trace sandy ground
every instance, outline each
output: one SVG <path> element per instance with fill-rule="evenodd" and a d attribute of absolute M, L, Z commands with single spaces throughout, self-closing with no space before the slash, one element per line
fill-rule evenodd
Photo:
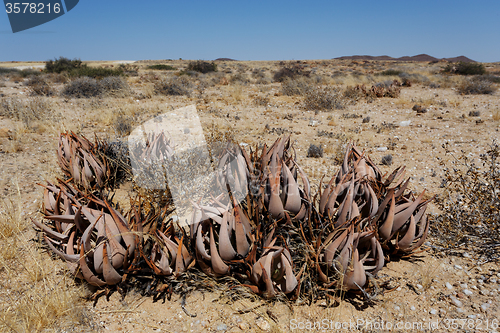
<path fill-rule="evenodd" d="M 133 95 L 120 98 L 110 97 L 99 99 L 73 99 L 56 96 L 42 98 L 50 106 L 52 119 L 32 128 L 7 117 L 0 117 L 0 127 L 8 130 L 0 140 L 0 183 L 4 197 L 14 196 L 18 182 L 25 217 L 37 216 L 43 190 L 34 183 L 53 179 L 59 174 L 55 154 L 59 131 L 68 129 L 78 131 L 91 138 L 95 134 L 112 137 L 119 136 L 116 129 L 117 115 L 123 115 L 134 126 L 156 115 L 186 105 L 195 104 L 205 130 L 231 131 L 237 142 L 253 146 L 261 142 L 271 143 L 281 134 L 291 134 L 297 153 L 297 159 L 308 175 L 315 191 L 322 176 L 331 177 L 339 166 L 335 160 L 347 139 L 353 140 L 379 164 L 382 157 L 390 153 L 394 157 L 392 166 L 379 165 L 383 172 L 390 171 L 400 165 L 406 165 L 411 187 L 417 194 L 426 189 L 430 195 L 442 193 L 443 163 L 448 166 L 453 157 L 445 154 L 442 145 L 447 143 L 458 157 L 460 151 L 477 158 L 493 139 L 500 139 L 500 94 L 461 96 L 452 88 L 434 88 L 420 84 L 402 88 L 399 98 L 379 98 L 370 103 L 364 100 L 343 110 L 315 112 L 304 108 L 302 97 L 281 95 L 279 83 L 214 85 L 189 97 L 156 95 L 144 99 L 153 84 L 143 77 L 149 73 L 142 66 L 138 76 L 128 77 Z M 115 292 L 107 302 L 103 296 L 94 308 L 90 302 L 83 302 L 89 320 L 70 328 L 74 331 L 166 332 L 317 331 L 342 328 L 346 331 L 387 331 L 399 323 L 408 331 L 494 331 L 499 325 L 500 268 L 497 262 L 480 265 L 465 250 L 456 256 L 446 256 L 432 249 L 433 241 L 431 236 L 425 246 L 427 250 L 410 258 L 389 262 L 378 275 L 377 284 L 387 282 L 391 290 L 373 296 L 372 302 L 365 302 L 362 296 L 349 296 L 336 307 L 327 307 L 323 300 L 313 305 L 286 304 L 244 299 L 230 303 L 223 291 L 210 292 L 196 291 L 187 296 L 184 310 L 177 295 L 170 300 L 155 302 L 132 291 L 123 298 Z M 29 99 L 29 91 L 22 83 L 4 79 L 0 89 L 3 98 Z M 266 68 L 269 77 L 277 64 L 268 62 L 227 63 L 218 70 L 232 68 L 232 74 L 243 65 L 248 75 L 253 68 Z M 320 73 L 356 67 L 349 62 L 336 62 L 324 67 L 321 63 L 309 65 Z M 325 151 L 323 158 L 307 158 L 309 144 L 322 145 Z M 416 104 L 424 105 L 429 112 L 418 115 L 412 108 Z M 267 105 L 256 105 L 255 100 L 260 97 L 269 99 Z M 430 205 L 430 214 L 440 213 L 436 205 Z M 479 111 L 479 116 L 469 116 L 470 111 Z M 321 130 L 332 135 L 317 136 Z M 362 119 L 370 116 L 370 121 L 363 124 Z M 419 64 L 411 68 L 422 71 Z"/>

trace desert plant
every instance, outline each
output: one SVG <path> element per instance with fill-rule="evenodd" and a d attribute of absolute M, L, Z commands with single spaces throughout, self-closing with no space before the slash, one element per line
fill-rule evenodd
<path fill-rule="evenodd" d="M 451 63 L 445 66 L 442 71 L 445 73 L 448 73 L 462 75 L 481 75 L 486 73 L 486 69 L 482 63 L 470 62 L 460 62 L 456 63 Z"/>
<path fill-rule="evenodd" d="M 276 82 L 282 82 L 287 78 L 293 79 L 300 76 L 304 76 L 308 77 L 310 76 L 310 72 L 309 71 L 305 71 L 303 66 L 297 63 L 293 64 L 283 65 L 279 70 L 275 72 L 273 76 L 273 80 Z"/>
<path fill-rule="evenodd" d="M 281 88 L 281 92 L 283 95 L 292 96 L 296 95 L 300 96 L 304 96 L 310 91 L 315 89 L 315 86 L 310 79 L 306 77 L 302 77 L 293 79 L 289 77 L 287 77 L 282 80 Z"/>
<path fill-rule="evenodd" d="M 465 248 L 486 260 L 500 259 L 500 234 L 498 230 L 500 226 L 500 149 L 498 141 L 493 141 L 489 146 L 486 153 L 479 156 L 479 164 L 463 152 L 459 157 L 454 156 L 447 145 L 443 146 L 447 154 L 451 154 L 454 158 L 452 166 L 446 166 L 444 183 L 446 192 L 438 198 L 437 203 L 442 212 L 435 219 L 433 233 L 443 247 L 451 251 L 461 248 Z"/>
<path fill-rule="evenodd" d="M 318 87 L 307 91 L 304 100 L 304 105 L 306 109 L 317 110 L 331 110 L 342 109 L 346 107 L 346 102 L 343 97 L 343 93 L 340 88 L 332 87 L 326 87 L 322 88 Z"/>
<path fill-rule="evenodd" d="M 130 87 L 124 78 L 120 77 L 110 76 L 112 77 L 106 77 L 100 80 L 99 82 L 102 87 L 103 91 L 107 93 L 112 95 L 116 95 L 120 94 L 123 95 L 129 92 Z"/>
<path fill-rule="evenodd" d="M 397 76 L 403 73 L 403 71 L 394 69 L 388 69 L 379 73 L 379 75 L 390 76 Z"/>
<path fill-rule="evenodd" d="M 157 94 L 161 94 L 169 96 L 189 95 L 192 85 L 189 80 L 183 79 L 186 77 L 177 77 L 175 78 L 171 78 L 162 80 L 155 83 L 155 91 Z"/>
<path fill-rule="evenodd" d="M 457 90 L 460 94 L 464 95 L 479 94 L 493 94 L 498 88 L 490 81 L 484 79 L 480 76 L 477 77 L 465 79 L 458 87 Z"/>
<path fill-rule="evenodd" d="M 112 76 L 118 76 L 123 75 L 123 71 L 120 69 L 116 69 L 100 67 L 89 67 L 84 64 L 80 67 L 72 70 L 67 73 L 71 77 L 88 77 L 98 79 L 107 77 Z"/>
<path fill-rule="evenodd" d="M 310 144 L 309 149 L 308 147 L 307 157 L 312 157 L 316 158 L 323 157 L 323 147 L 320 145 L 318 145 Z"/>
<path fill-rule="evenodd" d="M 35 121 L 46 120 L 52 118 L 51 107 L 47 101 L 40 97 L 35 97 L 23 100 L 13 98 L 5 98 L 0 101 L 0 115 L 17 120 L 22 121 L 28 128 L 32 128 Z"/>
<path fill-rule="evenodd" d="M 194 61 L 189 63 L 187 68 L 189 71 L 193 71 L 203 73 L 213 72 L 217 71 L 217 65 L 213 62 L 209 62 L 198 60 L 199 61 Z"/>
<path fill-rule="evenodd" d="M 62 93 L 65 96 L 70 97 L 81 98 L 96 97 L 101 95 L 103 91 L 101 85 L 98 80 L 92 78 L 86 77 L 82 77 L 73 80 L 64 86 Z"/>
<path fill-rule="evenodd" d="M 29 87 L 30 90 L 32 95 L 49 96 L 53 95 L 55 93 L 54 92 L 50 86 L 43 77 L 39 76 L 31 76 L 25 84 Z"/>
<path fill-rule="evenodd" d="M 156 65 L 151 65 L 147 66 L 148 69 L 157 70 L 175 70 L 176 68 L 169 65 L 163 64 L 154 64 Z"/>
<path fill-rule="evenodd" d="M 60 57 L 59 59 L 52 60 L 48 60 L 45 65 L 45 71 L 49 73 L 60 73 L 65 71 L 68 72 L 82 67 L 83 65 L 81 60 L 79 59 L 70 60 L 70 59 L 64 57 Z"/>

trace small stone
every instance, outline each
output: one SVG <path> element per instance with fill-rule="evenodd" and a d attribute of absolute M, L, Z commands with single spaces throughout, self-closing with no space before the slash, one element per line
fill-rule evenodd
<path fill-rule="evenodd" d="M 481 309 L 484 311 L 486 311 L 490 306 L 490 304 L 488 303 L 484 303 L 481 305 Z"/>
<path fill-rule="evenodd" d="M 422 285 L 418 284 L 416 286 L 417 289 L 421 289 L 424 287 Z"/>
<path fill-rule="evenodd" d="M 216 327 L 217 331 L 226 331 L 227 329 L 227 325 L 223 323 L 220 324 L 216 326 L 218 327 Z"/>
<path fill-rule="evenodd" d="M 411 120 L 406 120 L 408 121 L 401 121 L 399 124 L 399 126 L 404 127 L 409 126 L 411 124 Z"/>
<path fill-rule="evenodd" d="M 245 331 L 249 329 L 249 325 L 247 323 L 243 322 L 240 322 L 238 326 L 240 329 Z"/>
<path fill-rule="evenodd" d="M 469 253 L 468 252 L 464 252 L 463 255 L 463 257 L 468 258 L 470 258 L 471 257 Z"/>
<path fill-rule="evenodd" d="M 465 295 L 470 296 L 474 293 L 473 292 L 467 289 L 464 289 L 463 292 Z"/>
<path fill-rule="evenodd" d="M 396 287 L 398 288 L 395 290 L 400 291 L 403 289 L 401 287 Z"/>
<path fill-rule="evenodd" d="M 378 151 L 384 152 L 388 150 L 388 148 L 386 147 L 378 147 L 377 150 Z"/>
<path fill-rule="evenodd" d="M 394 308 L 396 311 L 400 311 L 400 307 L 397 305 L 395 305 Z"/>
<path fill-rule="evenodd" d="M 415 306 L 412 305 L 410 308 L 410 310 L 414 311 L 416 309 Z"/>
<path fill-rule="evenodd" d="M 446 288 L 450 290 L 453 289 L 453 286 L 448 282 L 445 283 Z"/>
<path fill-rule="evenodd" d="M 490 281 L 489 282 L 494 284 L 497 283 L 497 279 L 496 278 L 492 278 L 488 280 Z"/>
<path fill-rule="evenodd" d="M 270 329 L 270 325 L 269 324 L 264 318 L 260 317 L 259 317 L 256 322 L 256 324 L 260 329 L 264 331 L 268 331 Z"/>
<path fill-rule="evenodd" d="M 456 264 L 455 263 L 454 268 L 458 270 L 462 270 L 464 268 L 461 266 Z"/>
<path fill-rule="evenodd" d="M 450 296 L 450 298 L 453 304 L 458 307 L 462 307 L 463 305 L 463 303 L 455 297 L 454 296 Z"/>
<path fill-rule="evenodd" d="M 434 315 L 438 313 L 437 312 L 435 309 L 431 309 L 430 312 L 430 314 Z"/>
<path fill-rule="evenodd" d="M 318 121 L 316 120 L 310 120 L 309 125 L 310 126 L 314 127 L 318 126 Z"/>
<path fill-rule="evenodd" d="M 467 287 L 467 284 L 463 283 L 464 284 L 460 284 L 460 287 L 464 289 L 468 288 Z"/>

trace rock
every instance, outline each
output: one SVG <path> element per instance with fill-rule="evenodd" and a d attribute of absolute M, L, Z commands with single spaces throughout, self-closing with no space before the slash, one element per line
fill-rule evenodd
<path fill-rule="evenodd" d="M 458 270 L 462 270 L 463 269 L 462 266 L 456 264 L 455 263 L 454 268 Z"/>
<path fill-rule="evenodd" d="M 405 121 L 401 121 L 399 124 L 399 126 L 404 127 L 409 126 L 411 124 L 411 120 L 407 120 Z"/>
<path fill-rule="evenodd" d="M 240 322 L 238 326 L 241 330 L 245 331 L 249 329 L 249 325 L 247 323 L 243 322 L 241 322 L 241 324 Z"/>
<path fill-rule="evenodd" d="M 422 285 L 418 284 L 416 286 L 417 289 L 421 289 L 424 287 Z"/>
<path fill-rule="evenodd" d="M 270 328 L 269 322 L 264 319 L 265 318 L 260 317 L 256 320 L 256 324 L 261 330 L 266 331 L 268 331 Z"/>
<path fill-rule="evenodd" d="M 364 118 L 363 117 L 362 123 L 369 123 L 370 121 L 370 117 L 368 116 Z"/>
<path fill-rule="evenodd" d="M 388 148 L 386 147 L 379 147 L 378 146 L 377 151 L 384 152 L 388 150 Z"/>
<path fill-rule="evenodd" d="M 472 291 L 468 290 L 469 289 L 464 289 L 463 292 L 465 295 L 470 296 L 473 294 Z"/>
<path fill-rule="evenodd" d="M 452 295 L 451 294 L 450 298 L 453 304 L 458 307 L 462 307 L 463 305 L 463 303 L 454 296 Z"/>
<path fill-rule="evenodd" d="M 410 310 L 414 311 L 416 309 L 415 306 L 412 305 L 410 308 Z"/>
<path fill-rule="evenodd" d="M 316 120 L 310 120 L 309 125 L 310 126 L 314 127 L 318 126 L 319 122 Z"/>
<path fill-rule="evenodd" d="M 433 315 L 437 314 L 437 311 L 435 309 L 431 309 L 429 313 Z"/>
<path fill-rule="evenodd" d="M 490 304 L 488 303 L 484 303 L 481 305 L 481 309 L 484 311 L 486 311 L 490 306 Z"/>
<path fill-rule="evenodd" d="M 446 288 L 450 290 L 453 289 L 453 286 L 448 282 L 445 283 Z"/>

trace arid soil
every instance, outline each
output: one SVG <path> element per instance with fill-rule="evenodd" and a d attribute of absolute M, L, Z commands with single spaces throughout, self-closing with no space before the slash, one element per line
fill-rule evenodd
<path fill-rule="evenodd" d="M 190 96 L 167 96 L 155 93 L 154 84 L 164 76 L 172 77 L 175 73 L 145 69 L 146 65 L 159 62 L 136 62 L 137 74 L 126 76 L 131 91 L 124 95 L 77 99 L 59 95 L 63 83 L 51 83 L 57 94 L 49 97 L 32 96 L 23 78 L 0 77 L 0 103 L 15 100 L 21 103 L 39 103 L 44 116 L 28 120 L 3 113 L 0 117 L 0 181 L 3 199 L 2 213 L 19 206 L 22 236 L 1 237 L 0 284 L 0 309 L 13 318 L 23 311 L 23 294 L 42 283 L 51 293 L 78 290 L 70 301 L 77 305 L 72 311 L 62 312 L 51 321 L 34 327 L 9 324 L 4 314 L 0 323 L 5 331 L 15 331 L 25 327 L 41 331 L 180 332 L 271 332 L 339 330 L 348 331 L 496 331 L 500 324 L 500 268 L 497 262 L 481 263 L 465 249 L 457 249 L 452 256 L 442 251 L 433 237 L 429 237 L 421 251 L 409 257 L 388 262 L 373 282 L 369 295 L 345 295 L 338 305 L 328 307 L 323 299 L 312 305 L 248 299 L 231 300 L 225 297 L 224 285 L 217 291 L 193 291 L 183 301 L 175 294 L 171 300 L 157 301 L 132 291 L 123 298 L 117 291 L 108 300 L 102 296 L 95 306 L 87 299 L 95 290 L 68 277 L 65 267 L 59 259 L 51 259 L 48 253 L 36 250 L 35 233 L 28 218 L 41 218 L 42 187 L 35 185 L 61 177 L 55 154 L 59 132 L 72 130 L 91 138 L 96 134 L 113 140 L 126 137 L 127 131 L 159 114 L 187 105 L 195 105 L 207 136 L 230 136 L 247 149 L 264 142 L 270 144 L 280 136 L 290 134 L 297 153 L 297 160 L 309 176 L 315 193 L 324 174 L 329 179 L 336 171 L 347 141 L 352 140 L 374 160 L 384 173 L 406 164 L 407 176 L 411 177 L 410 188 L 416 193 L 427 191 L 427 197 L 443 194 L 443 169 L 462 153 L 475 158 L 486 151 L 493 139 L 500 139 L 500 92 L 487 95 L 459 95 L 456 88 L 461 78 L 442 76 L 439 71 L 442 64 L 336 60 L 303 62 L 304 67 L 318 77 L 318 84 L 345 87 L 361 83 L 367 85 L 398 78 L 374 75 L 384 69 L 395 68 L 410 73 L 418 73 L 421 77 L 409 87 L 402 87 L 399 97 L 363 98 L 338 110 L 311 110 L 304 107 L 304 96 L 284 96 L 280 83 L 272 81 L 272 74 L 280 68 L 277 62 L 220 62 L 216 73 L 191 77 Z M 32 278 L 28 268 L 18 263 L 28 254 L 35 257 L 43 275 Z M 130 183 L 124 183 L 116 196 L 126 209 Z M 323 146 L 324 155 L 318 158 L 306 157 L 310 144 Z M 431 204 L 428 210 L 431 217 L 440 213 L 437 205 Z M 382 157 L 392 154 L 392 165 L 381 165 Z M 187 61 L 169 61 L 177 69 L 187 65 Z M 500 64 L 487 64 L 488 72 L 498 72 Z M 417 114 L 413 105 L 423 106 L 427 112 Z M 455 154 L 445 154 L 444 144 Z"/>

